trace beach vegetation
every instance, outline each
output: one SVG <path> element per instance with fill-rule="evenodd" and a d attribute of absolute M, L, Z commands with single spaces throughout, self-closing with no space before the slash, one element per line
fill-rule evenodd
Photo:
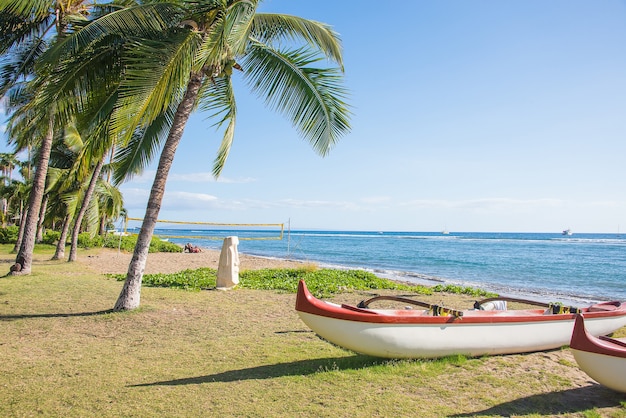
<path fill-rule="evenodd" d="M 79 234 L 77 242 L 79 248 L 87 249 L 92 248 L 109 248 L 128 252 L 132 252 L 136 244 L 137 239 L 137 235 L 128 235 L 124 236 L 111 234 L 99 235 L 94 235 L 88 232 L 84 232 Z M 182 252 L 183 248 L 177 244 L 162 240 L 153 235 L 149 248 L 149 253 L 164 252 Z M 17 239 L 18 226 L 11 226 L 6 228 L 0 228 L 0 244 L 14 244 Z M 52 230 L 46 230 L 39 247 L 52 246 L 58 248 L 61 232 Z M 52 259 L 56 259 L 53 255 Z M 67 241 L 64 246 L 67 246 Z"/>
<path fill-rule="evenodd" d="M 452 284 L 447 284 L 445 285 L 436 285 L 432 287 L 432 290 L 436 292 L 444 292 L 460 294 L 464 294 L 477 297 L 493 297 L 498 296 L 491 292 L 487 292 L 481 289 L 468 286 L 464 286 Z"/>
<path fill-rule="evenodd" d="M 54 245 L 59 242 L 60 236 L 61 236 L 61 232 L 53 230 L 46 230 L 43 235 L 41 243 L 43 244 Z"/>
<path fill-rule="evenodd" d="M 81 233 L 79 236 L 79 248 L 108 248 L 115 249 L 127 252 L 132 252 L 137 242 L 137 235 L 130 235 L 124 236 L 109 234 L 103 236 L 99 235 L 92 236 L 90 233 Z M 149 253 L 164 252 L 182 252 L 183 248 L 179 245 L 168 241 L 164 241 L 153 235 L 149 248 Z"/>
<path fill-rule="evenodd" d="M 248 270 L 240 272 L 239 277 L 240 281 L 238 287 L 247 289 L 266 290 L 295 294 L 300 280 L 306 281 L 309 291 L 317 297 L 326 298 L 344 292 L 382 290 L 390 290 L 406 292 L 417 295 L 431 295 L 436 292 L 480 296 L 494 296 L 494 294 L 477 289 L 454 286 L 449 288 L 438 286 L 431 287 L 415 284 L 403 283 L 377 277 L 374 273 L 361 270 L 317 269 L 305 267 L 294 269 L 287 268 Z M 145 286 L 168 287 L 196 291 L 215 288 L 216 284 L 217 270 L 208 268 L 182 270 L 177 273 L 171 273 L 145 274 L 143 282 Z M 120 281 L 125 279 L 124 275 L 114 274 L 110 276 Z"/>
<path fill-rule="evenodd" d="M 9 227 L 0 228 L 0 244 L 7 244 L 11 243 L 13 244 L 17 242 L 19 227 L 14 225 Z"/>

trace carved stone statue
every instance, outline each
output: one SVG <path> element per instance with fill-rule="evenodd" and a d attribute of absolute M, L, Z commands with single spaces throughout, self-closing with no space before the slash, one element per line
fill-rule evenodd
<path fill-rule="evenodd" d="M 217 289 L 225 290 L 230 289 L 237 285 L 239 282 L 239 259 L 237 247 L 239 241 L 237 236 L 225 237 L 220 255 L 217 276 Z"/>

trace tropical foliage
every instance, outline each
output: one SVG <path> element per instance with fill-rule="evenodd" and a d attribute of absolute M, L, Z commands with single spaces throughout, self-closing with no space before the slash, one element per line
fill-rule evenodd
<path fill-rule="evenodd" d="M 156 157 L 159 161 L 146 212 L 122 292 L 115 306 L 117 310 L 138 308 L 143 274 L 169 171 L 188 119 L 194 110 L 204 111 L 222 133 L 221 143 L 213 164 L 213 174 L 219 177 L 234 141 L 237 112 L 233 80 L 241 76 L 252 92 L 264 100 L 266 105 L 284 115 L 319 155 L 324 156 L 350 128 L 346 91 L 342 86 L 343 63 L 339 36 L 326 24 L 289 15 L 257 13 L 259 0 L 118 0 L 99 6 L 83 1 L 6 0 L 0 11 L 15 34 L 8 30 L 0 32 L 3 57 L 12 56 L 6 69 L 3 95 L 11 89 L 16 100 L 10 123 L 10 133 L 19 150 L 27 144 L 38 149 L 37 167 L 32 183 L 24 237 L 15 265 L 29 272 L 32 255 L 32 230 L 30 218 L 40 219 L 44 188 L 52 144 L 72 132 L 83 139 L 83 147 L 74 163 L 63 169 L 70 170 L 62 187 L 65 204 L 50 204 L 64 226 L 73 221 L 72 249 L 108 156 L 112 156 L 110 168 L 104 170 L 117 185 L 139 173 Z M 32 48 L 34 42 L 38 45 L 37 54 L 28 55 L 28 65 L 21 65 L 20 56 Z M 56 28 L 55 36 L 49 36 L 45 23 Z M 58 186 L 49 180 L 47 191 Z M 75 197 L 80 203 L 80 209 L 72 202 Z M 26 26 L 40 29 L 25 30 Z"/>
<path fill-rule="evenodd" d="M 412 293 L 416 295 L 430 295 L 434 292 L 461 294 L 484 297 L 496 295 L 476 288 L 460 286 L 448 287 L 439 286 L 431 287 L 420 285 L 413 285 L 380 278 L 372 273 L 361 270 L 318 269 L 313 266 L 307 266 L 297 269 L 266 269 L 241 271 L 239 288 L 262 290 L 271 290 L 289 293 L 296 293 L 299 280 L 305 280 L 310 291 L 317 297 L 327 298 L 345 291 L 359 291 L 392 290 Z M 144 278 L 144 285 L 158 287 L 168 287 L 196 291 L 215 288 L 217 271 L 210 268 L 200 268 L 195 270 L 191 269 L 169 274 L 147 274 Z M 125 275 L 110 275 L 118 280 L 125 280 Z"/>

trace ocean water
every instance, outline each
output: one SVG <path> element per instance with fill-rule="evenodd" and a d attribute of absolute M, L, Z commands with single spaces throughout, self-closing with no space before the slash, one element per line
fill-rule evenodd
<path fill-rule="evenodd" d="M 205 248 L 221 249 L 223 237 L 234 235 L 240 237 L 239 252 L 259 256 L 307 261 L 323 266 L 339 268 L 359 268 L 369 270 L 382 277 L 424 284 L 457 284 L 476 287 L 510 296 L 527 297 L 545 301 L 582 302 L 610 300 L 626 300 L 626 236 L 618 234 L 574 234 L 570 236 L 545 233 L 451 233 L 447 235 L 439 233 L 400 232 L 286 231 L 282 240 L 246 240 L 251 237 L 260 238 L 277 237 L 277 231 L 207 230 L 156 229 L 155 234 L 182 245 L 188 241 Z"/>

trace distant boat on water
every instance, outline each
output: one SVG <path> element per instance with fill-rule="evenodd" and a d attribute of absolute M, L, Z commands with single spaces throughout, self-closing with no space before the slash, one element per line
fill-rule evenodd
<path fill-rule="evenodd" d="M 569 228 L 567 229 L 562 231 L 562 235 L 566 236 L 570 236 L 574 234 L 573 233 Z"/>

